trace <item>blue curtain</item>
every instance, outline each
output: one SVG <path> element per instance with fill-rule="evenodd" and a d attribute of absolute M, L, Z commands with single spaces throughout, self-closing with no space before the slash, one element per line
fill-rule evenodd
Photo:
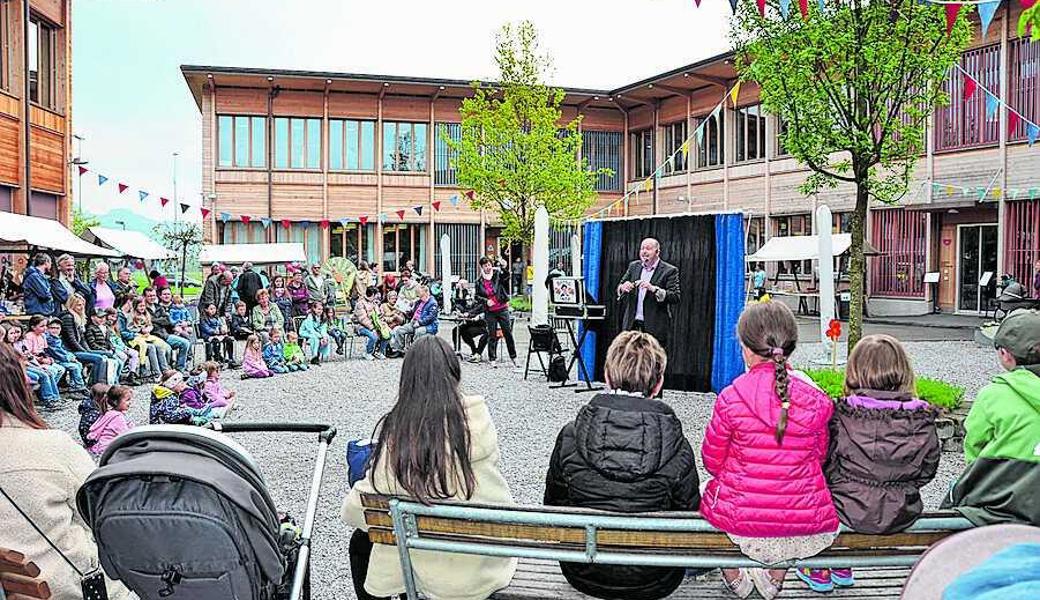
<path fill-rule="evenodd" d="M 589 303 L 599 303 L 599 292 L 601 285 L 601 269 L 603 225 L 602 221 L 589 221 L 584 224 L 582 251 L 583 251 L 583 275 Z M 581 349 L 582 357 L 590 372 L 594 372 L 596 345 L 596 331 L 590 331 L 587 336 Z M 578 368 L 580 378 L 584 380 Z"/>
<path fill-rule="evenodd" d="M 736 325 L 745 303 L 744 275 L 745 269 L 743 219 L 740 214 L 723 214 L 716 216 L 715 226 L 716 240 L 716 299 L 712 373 L 712 389 L 717 393 L 727 386 L 744 371 L 743 358 L 736 332 Z"/>

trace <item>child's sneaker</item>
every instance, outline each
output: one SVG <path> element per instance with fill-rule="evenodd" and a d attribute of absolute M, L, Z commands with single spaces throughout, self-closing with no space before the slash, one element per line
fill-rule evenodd
<path fill-rule="evenodd" d="M 855 583 L 852 568 L 836 568 L 831 570 L 831 580 L 834 585 L 841 587 L 852 587 Z"/>
<path fill-rule="evenodd" d="M 825 593 L 833 591 L 834 585 L 831 579 L 831 571 L 828 569 L 817 569 L 799 568 L 795 570 L 795 575 L 806 584 L 812 591 L 820 593 Z"/>

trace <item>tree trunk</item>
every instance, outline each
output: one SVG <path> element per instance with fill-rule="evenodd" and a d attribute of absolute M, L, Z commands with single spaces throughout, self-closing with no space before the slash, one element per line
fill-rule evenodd
<path fill-rule="evenodd" d="M 852 219 L 852 226 L 849 269 L 850 285 L 850 305 L 848 329 L 848 349 L 849 353 L 862 337 L 863 319 L 865 301 L 866 259 L 864 255 L 864 246 L 868 201 L 868 189 L 867 176 L 865 175 L 856 183 L 856 203 Z"/>

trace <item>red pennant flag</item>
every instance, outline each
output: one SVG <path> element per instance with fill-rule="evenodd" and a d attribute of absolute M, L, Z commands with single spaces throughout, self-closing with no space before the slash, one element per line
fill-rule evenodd
<path fill-rule="evenodd" d="M 963 94 L 964 100 L 969 100 L 973 95 L 977 88 L 977 84 L 975 80 L 969 75 L 965 74 L 965 77 Z"/>
<path fill-rule="evenodd" d="M 242 222 L 242 223 L 246 224 L 250 223 L 251 219 L 252 218 L 248 215 L 241 215 L 240 218 Z"/>
<path fill-rule="evenodd" d="M 400 220 L 404 220 L 405 212 L 406 211 L 402 209 L 400 210 L 395 211 Z"/>
<path fill-rule="evenodd" d="M 330 225 L 330 221 L 327 219 L 322 219 L 320 222 L 320 227 L 323 229 L 328 229 Z"/>
<path fill-rule="evenodd" d="M 1008 127 L 1009 137 L 1011 136 L 1017 127 L 1020 119 L 1018 113 L 1012 110 L 1008 110 Z"/>
<path fill-rule="evenodd" d="M 700 0 L 694 0 L 695 5 L 699 8 L 700 2 Z"/>
<path fill-rule="evenodd" d="M 281 226 L 282 224 L 283 228 L 289 229 L 291 225 L 291 222 L 287 219 L 282 219 L 281 222 Z"/>
<path fill-rule="evenodd" d="M 204 208 L 205 207 L 200 207 L 201 214 L 204 219 L 208 217 L 211 212 L 210 209 Z"/>
<path fill-rule="evenodd" d="M 367 225 L 368 220 L 368 216 L 367 215 L 363 215 L 358 218 L 359 221 L 362 226 Z"/>
<path fill-rule="evenodd" d="M 764 17 L 764 13 L 766 4 L 766 0 L 756 0 L 757 5 L 760 15 Z"/>
<path fill-rule="evenodd" d="M 946 4 L 945 6 L 947 30 L 948 35 L 951 31 L 955 24 L 962 5 L 960 4 Z"/>
<path fill-rule="evenodd" d="M 169 201 L 169 199 L 162 197 L 160 198 L 161 206 L 164 207 L 165 207 Z"/>
<path fill-rule="evenodd" d="M 88 172 L 88 170 L 86 167 L 80 166 L 78 167 L 79 175 L 82 175 Z"/>
<path fill-rule="evenodd" d="M 440 211 L 441 201 L 434 201 L 436 202 L 432 202 L 432 207 L 433 207 L 435 211 Z"/>
<path fill-rule="evenodd" d="M 123 183 L 119 183 L 118 186 L 118 192 L 121 193 L 125 192 L 125 190 L 129 187 L 128 185 Z"/>
<path fill-rule="evenodd" d="M 808 0 L 799 0 L 799 8 L 803 18 L 808 18 Z"/>
<path fill-rule="evenodd" d="M 473 190 L 469 190 L 465 192 L 465 194 L 469 200 L 473 201 L 475 197 L 475 193 Z"/>

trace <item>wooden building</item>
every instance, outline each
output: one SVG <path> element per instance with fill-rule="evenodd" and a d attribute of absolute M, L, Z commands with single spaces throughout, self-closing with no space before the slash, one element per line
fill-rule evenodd
<path fill-rule="evenodd" d="M 469 274 L 479 254 L 498 248 L 492 215 L 470 210 L 455 178 L 441 133 L 458 136 L 459 102 L 471 92 L 467 81 L 183 65 L 182 71 L 203 116 L 203 203 L 213 211 L 206 226 L 208 238 L 224 243 L 255 241 L 304 241 L 310 257 L 345 256 L 374 262 L 385 271 L 395 271 L 407 257 L 431 272 L 439 271 L 435 239 L 448 232 L 461 247 L 454 270 Z M 731 54 L 723 54 L 613 90 L 566 90 L 565 119 L 582 114 L 583 155 L 593 167 L 611 167 L 617 174 L 597 181 L 599 196 L 591 212 L 616 202 L 625 190 L 640 190 L 610 213 L 616 217 L 741 209 L 748 219 L 750 253 L 772 236 L 810 235 L 820 227 L 812 218 L 816 205 L 827 203 L 834 213 L 832 230 L 847 231 L 855 194 L 847 185 L 806 198 L 797 189 L 809 173 L 778 144 L 776 119 L 760 110 L 756 85 L 744 83 L 736 100 L 715 116 L 711 113 L 736 80 Z M 1040 258 L 1040 194 L 1029 191 L 1040 186 L 1040 147 L 1029 148 L 1023 123 L 1009 131 L 1006 109 L 989 115 L 981 92 L 965 101 L 960 73 L 954 70 L 946 84 L 952 103 L 933 115 L 910 193 L 895 207 L 872 207 L 867 234 L 880 254 L 869 261 L 870 310 L 875 314 L 922 314 L 930 310 L 930 293 L 923 281 L 924 272 L 940 271 L 939 302 L 945 309 L 970 312 L 983 309 L 994 286 L 978 286 L 983 272 L 1010 273 L 1023 282 L 1032 278 L 1032 264 Z M 1040 46 L 1016 37 L 1017 10 L 1004 5 L 986 35 L 964 54 L 960 66 L 1031 121 L 1040 121 Z M 651 191 L 642 190 L 642 181 L 704 121 L 704 136 L 685 156 L 680 152 Z M 774 273 L 781 281 L 813 266 L 781 263 Z M 556 232 L 553 246 L 564 252 L 569 232 Z M 258 217 L 273 221 L 266 229 Z"/>
<path fill-rule="evenodd" d="M 0 210 L 55 219 L 67 224 L 69 220 L 69 160 L 71 156 L 71 0 L 31 0 L 26 29 L 25 1 L 19 0 L 0 0 Z"/>

